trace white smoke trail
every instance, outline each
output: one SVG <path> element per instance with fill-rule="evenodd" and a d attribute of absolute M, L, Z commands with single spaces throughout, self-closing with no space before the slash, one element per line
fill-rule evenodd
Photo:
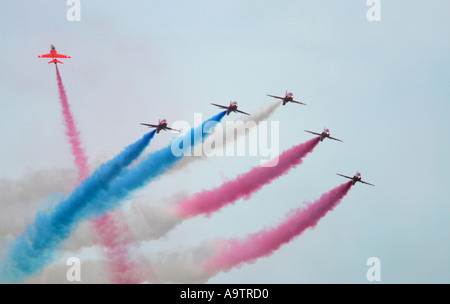
<path fill-rule="evenodd" d="M 74 168 L 65 168 L 61 169 L 49 170 L 45 169 L 29 172 L 24 177 L 19 180 L 0 179 L 0 203 L 2 208 L 3 208 L 20 203 L 27 203 L 42 199 L 54 192 L 69 192 L 76 184 L 76 177 L 77 173 Z"/>
<path fill-rule="evenodd" d="M 148 253 L 141 252 L 141 260 L 136 262 L 140 265 L 150 265 L 151 271 L 143 270 L 144 283 L 190 283 L 195 284 L 206 283 L 213 275 L 204 270 L 201 266 L 204 261 L 215 253 L 216 248 L 210 242 L 203 242 L 200 246 L 180 251 L 171 251 Z M 26 283 L 31 284 L 104 284 L 111 283 L 103 267 L 104 257 L 97 259 L 80 259 L 80 282 L 67 280 L 67 274 L 71 266 L 66 265 L 65 260 L 61 259 L 57 262 L 46 266 L 41 273 L 27 280 Z M 134 248 L 134 250 L 142 250 L 139 248 Z"/>
<path fill-rule="evenodd" d="M 10 237 L 14 238 L 18 236 L 33 219 L 35 214 L 44 203 L 51 203 L 52 199 L 49 195 L 59 193 L 66 193 L 72 190 L 76 185 L 77 172 L 73 169 L 67 169 L 44 170 L 39 170 L 27 173 L 24 177 L 19 180 L 0 179 L 0 207 L 2 211 L 0 214 L 0 240 Z M 43 202 L 44 198 L 48 198 Z"/>
<path fill-rule="evenodd" d="M 48 206 L 50 204 L 58 202 L 62 195 L 70 193 L 77 185 L 77 170 L 74 168 L 61 168 L 52 170 L 44 169 L 28 172 L 21 178 L 16 180 L 6 179 L 0 179 L 0 208 L 2 211 L 0 214 L 0 240 L 18 237 L 24 230 L 27 225 L 32 222 L 37 211 Z M 96 168 L 105 161 L 105 159 L 110 157 L 105 154 L 97 157 L 91 167 Z"/>
<path fill-rule="evenodd" d="M 118 225 L 126 225 L 131 231 L 134 237 L 138 241 L 146 241 L 159 239 L 176 226 L 183 221 L 173 213 L 171 206 L 190 195 L 189 191 L 181 191 L 173 195 L 157 202 L 152 202 L 152 199 L 146 196 L 136 196 L 130 203 L 127 209 L 120 209 L 121 216 L 116 216 L 114 210 L 110 213 Z M 91 226 L 90 222 L 86 221 L 79 225 L 77 229 L 72 235 L 69 240 L 62 245 L 62 250 L 76 253 L 85 248 L 94 246 L 94 240 L 88 236 L 91 234 Z M 121 223 L 124 219 L 125 215 L 125 223 Z"/>
<path fill-rule="evenodd" d="M 262 121 L 266 121 L 282 103 L 281 101 L 275 101 L 266 106 L 259 109 L 250 115 L 245 115 L 235 120 L 234 123 L 226 124 L 223 132 L 219 132 L 217 127 L 210 136 L 206 139 L 202 145 L 196 146 L 193 152 L 193 155 L 189 157 L 185 157 L 174 166 L 168 173 L 174 173 L 184 168 L 189 164 L 197 160 L 204 159 L 208 157 L 204 152 L 204 147 L 211 147 L 214 142 L 214 148 L 210 151 L 211 153 L 222 150 L 226 145 L 236 141 L 240 138 L 248 135 L 251 130 L 259 125 Z M 245 128 L 241 128 L 241 126 L 248 126 Z"/>
<path fill-rule="evenodd" d="M 156 283 L 185 283 L 196 284 L 205 283 L 212 277 L 211 273 L 204 270 L 202 263 L 216 252 L 216 248 L 209 242 L 205 241 L 197 247 L 179 251 L 163 252 L 144 254 L 151 264 L 154 272 L 154 275 L 157 279 Z M 148 282 L 152 282 L 150 277 Z"/>

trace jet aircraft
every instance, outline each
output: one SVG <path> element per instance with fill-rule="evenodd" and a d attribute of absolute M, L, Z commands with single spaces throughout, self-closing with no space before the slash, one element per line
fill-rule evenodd
<path fill-rule="evenodd" d="M 171 128 L 167 126 L 168 124 L 167 120 L 165 119 L 161 119 L 163 120 L 159 120 L 159 122 L 157 125 L 153 124 L 141 123 L 141 125 L 144 125 L 150 128 L 156 128 L 156 133 L 158 133 L 162 130 L 166 131 L 167 130 L 171 130 L 179 132 L 181 132 L 181 130 Z"/>
<path fill-rule="evenodd" d="M 322 133 L 318 133 L 306 130 L 305 131 L 310 133 L 313 134 L 318 135 L 320 137 L 320 141 L 322 141 L 326 138 L 332 139 L 337 141 L 344 142 L 341 140 L 330 136 L 330 132 L 329 129 L 324 128 L 324 131 Z"/>
<path fill-rule="evenodd" d="M 230 101 L 230 105 L 228 106 L 221 105 L 213 103 L 211 103 L 211 104 L 221 108 L 223 108 L 227 110 L 227 115 L 228 115 L 232 112 L 238 112 L 243 114 L 250 115 L 249 113 L 241 111 L 237 109 L 238 107 L 238 103 L 235 101 Z"/>
<path fill-rule="evenodd" d="M 289 92 L 289 94 L 286 90 L 285 97 L 277 96 L 268 94 L 266 95 L 274 98 L 281 99 L 284 105 L 289 102 L 297 103 L 300 104 L 305 105 L 307 104 L 302 102 L 296 101 L 295 102 L 294 97 L 292 92 Z"/>
<path fill-rule="evenodd" d="M 58 63 L 64 64 L 56 58 L 71 58 L 71 56 L 61 54 L 57 53 L 57 52 L 54 45 L 51 45 L 51 48 L 50 53 L 37 56 L 39 57 L 37 58 L 50 58 L 54 59 L 48 62 L 49 63 L 55 63 L 55 65 Z"/>
<path fill-rule="evenodd" d="M 361 178 L 361 174 L 359 172 L 355 172 L 357 173 L 352 177 L 346 176 L 347 175 L 338 174 L 338 173 L 336 174 L 345 178 L 351 179 L 352 181 L 352 185 L 355 185 L 356 182 L 359 182 L 373 186 L 376 186 L 372 184 L 364 181 Z"/>

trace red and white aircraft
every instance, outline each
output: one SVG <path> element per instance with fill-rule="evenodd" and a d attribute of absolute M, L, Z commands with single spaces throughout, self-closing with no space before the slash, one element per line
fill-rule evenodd
<path fill-rule="evenodd" d="M 364 181 L 362 180 L 361 179 L 361 174 L 359 172 L 355 172 L 357 173 L 352 177 L 346 176 L 347 175 L 338 174 L 337 172 L 337 175 L 347 178 L 352 180 L 352 185 L 353 185 L 357 182 L 359 182 L 373 186 L 376 186 L 372 184 Z"/>
<path fill-rule="evenodd" d="M 159 120 L 159 121 L 158 125 L 143 123 L 140 124 L 143 125 L 147 126 L 151 128 L 156 128 L 156 133 L 158 133 L 162 130 L 171 130 L 179 132 L 181 132 L 181 130 L 171 128 L 167 126 L 167 120 L 163 119 L 164 120 Z"/>
<path fill-rule="evenodd" d="M 305 103 L 297 101 L 294 100 L 294 97 L 292 92 L 289 92 L 289 94 L 286 90 L 285 97 L 283 97 L 272 95 L 267 94 L 267 96 L 268 96 L 280 99 L 283 101 L 283 105 L 284 105 L 289 102 L 297 103 L 299 104 L 306 105 Z"/>
<path fill-rule="evenodd" d="M 337 141 L 344 142 L 341 140 L 330 136 L 330 132 L 329 129 L 324 128 L 324 131 L 322 133 L 318 133 L 306 130 L 305 131 L 310 133 L 313 134 L 320 136 L 320 141 L 322 141 L 326 138 L 332 139 Z"/>
<path fill-rule="evenodd" d="M 51 49 L 49 54 L 44 54 L 37 57 L 40 58 L 50 58 L 54 59 L 48 62 L 49 63 L 55 63 L 55 66 L 58 62 L 59 63 L 63 64 L 64 63 L 56 59 L 59 58 L 71 58 L 71 56 L 60 54 L 58 54 L 56 50 L 54 45 L 51 45 Z"/>
<path fill-rule="evenodd" d="M 227 109 L 227 115 L 228 115 L 232 112 L 238 112 L 243 114 L 250 115 L 249 113 L 244 112 L 237 109 L 238 107 L 238 103 L 234 101 L 230 101 L 230 105 L 228 106 L 220 105 L 212 103 L 211 104 L 221 108 Z"/>

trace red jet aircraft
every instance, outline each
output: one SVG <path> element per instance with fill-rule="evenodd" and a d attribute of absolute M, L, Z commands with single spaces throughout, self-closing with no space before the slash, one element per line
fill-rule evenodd
<path fill-rule="evenodd" d="M 64 63 L 56 59 L 59 58 L 71 58 L 71 56 L 64 55 L 62 54 L 58 54 L 56 50 L 54 45 L 51 45 L 51 49 L 49 54 L 44 54 L 37 57 L 40 58 L 50 58 L 54 59 L 48 62 L 49 63 L 55 63 L 55 66 L 58 62 L 59 63 L 63 64 Z"/>
<path fill-rule="evenodd" d="M 272 95 L 267 94 L 267 96 L 268 96 L 280 99 L 283 101 L 283 105 L 284 105 L 289 102 L 297 103 L 300 104 L 305 105 L 307 104 L 297 101 L 294 100 L 294 97 L 292 92 L 288 93 L 286 90 L 285 97 L 283 97 Z"/>
<path fill-rule="evenodd" d="M 330 132 L 329 129 L 324 128 L 324 131 L 322 133 L 318 133 L 306 130 L 305 131 L 310 133 L 313 134 L 320 136 L 320 141 L 322 141 L 326 138 L 332 139 L 337 141 L 344 142 L 341 140 L 330 136 Z"/>
<path fill-rule="evenodd" d="M 225 106 L 212 103 L 211 104 L 221 108 L 227 109 L 227 115 L 228 115 L 232 112 L 238 112 L 243 114 L 250 115 L 249 113 L 244 112 L 237 109 L 238 107 L 238 106 L 237 102 L 230 101 L 230 105 L 229 106 Z"/>
<path fill-rule="evenodd" d="M 167 120 L 163 119 L 164 120 L 159 120 L 159 121 L 158 125 L 142 123 L 140 124 L 143 125 L 147 126 L 151 128 L 156 128 L 156 133 L 158 133 L 162 130 L 171 130 L 179 132 L 181 132 L 181 130 L 171 128 L 167 126 Z"/>
<path fill-rule="evenodd" d="M 359 182 L 373 186 L 376 186 L 372 184 L 361 180 L 361 174 L 359 172 L 355 172 L 357 173 L 352 177 L 347 176 L 340 174 L 336 174 L 338 175 L 352 180 L 352 185 L 353 185 L 357 182 Z"/>

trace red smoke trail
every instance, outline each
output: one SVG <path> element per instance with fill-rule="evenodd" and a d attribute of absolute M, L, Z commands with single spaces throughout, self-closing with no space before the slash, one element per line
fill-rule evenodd
<path fill-rule="evenodd" d="M 111 281 L 116 283 L 137 283 L 136 279 L 133 278 L 140 268 L 134 263 L 128 261 L 128 252 L 124 246 L 114 240 L 119 238 L 123 232 L 123 237 L 132 238 L 130 230 L 125 228 L 120 231 L 112 216 L 106 214 L 94 219 L 94 228 L 101 239 L 101 243 L 108 249 L 105 251 L 108 263 L 107 267 L 110 274 Z M 81 182 L 89 176 L 89 168 L 87 162 L 88 159 L 85 152 L 81 146 L 81 142 L 79 137 L 80 133 L 77 129 L 72 115 L 63 83 L 58 67 L 56 66 L 57 79 L 60 99 L 62 105 L 65 124 L 67 129 L 66 132 L 69 138 L 78 171 L 78 181 Z"/>
<path fill-rule="evenodd" d="M 183 218 L 200 214 L 205 213 L 209 214 L 219 209 L 225 205 L 233 202 L 242 197 L 247 198 L 266 184 L 286 173 L 292 168 L 302 163 L 302 159 L 316 147 L 320 140 L 318 136 L 306 142 L 298 145 L 282 153 L 278 158 L 278 165 L 271 167 L 262 166 L 254 168 L 250 171 L 240 175 L 236 178 L 223 184 L 218 188 L 208 191 L 204 191 L 196 194 L 192 197 L 177 204 L 174 210 L 178 216 Z"/>
<path fill-rule="evenodd" d="M 95 229 L 100 238 L 96 243 L 102 246 L 101 250 L 106 259 L 106 267 L 109 277 L 113 283 L 120 284 L 141 284 L 150 273 L 153 282 L 155 278 L 153 270 L 145 260 L 135 261 L 132 260 L 132 255 L 130 251 L 130 245 L 136 242 L 135 238 L 126 223 L 122 212 L 117 212 L 106 214 L 94 220 Z"/>
<path fill-rule="evenodd" d="M 352 185 L 351 181 L 339 186 L 324 194 L 315 202 L 304 208 L 300 208 L 292 210 L 288 213 L 286 218 L 279 226 L 268 229 L 264 229 L 256 233 L 249 235 L 245 240 L 235 239 L 226 240 L 219 243 L 218 253 L 207 260 L 203 265 L 205 269 L 212 272 L 216 272 L 220 270 L 228 270 L 235 266 L 245 262 L 250 263 L 258 258 L 270 255 L 282 245 L 290 241 L 302 233 L 308 228 L 313 228 L 324 215 L 335 207 L 348 192 Z"/>
<path fill-rule="evenodd" d="M 87 158 L 85 152 L 81 146 L 79 135 L 80 134 L 77 130 L 74 120 L 72 116 L 66 94 L 59 71 L 58 67 L 56 66 L 57 79 L 60 99 L 63 111 L 63 114 L 66 127 L 66 134 L 69 138 L 73 154 L 75 158 L 75 163 L 78 169 L 78 181 L 80 182 L 89 176 L 89 168 L 87 162 Z"/>

